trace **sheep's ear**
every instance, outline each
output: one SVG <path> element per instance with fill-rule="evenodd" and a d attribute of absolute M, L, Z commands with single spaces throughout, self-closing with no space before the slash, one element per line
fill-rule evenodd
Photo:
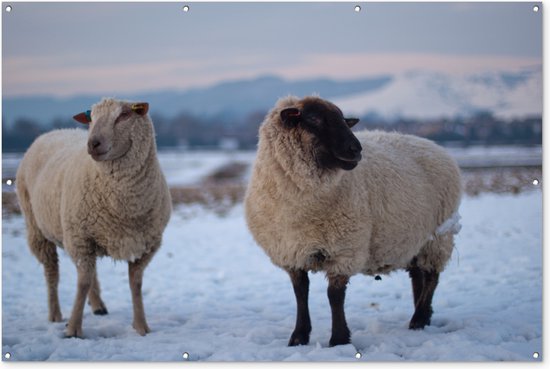
<path fill-rule="evenodd" d="M 357 124 L 360 120 L 357 118 L 344 118 L 345 121 L 349 128 L 351 128 Z"/>
<path fill-rule="evenodd" d="M 89 124 L 91 121 L 91 112 L 92 111 L 88 110 L 84 112 L 82 112 L 72 117 L 74 119 L 79 122 L 85 124 Z"/>
<path fill-rule="evenodd" d="M 136 103 L 132 105 L 131 109 L 138 114 L 138 115 L 143 116 L 147 114 L 149 108 L 149 104 L 145 102 L 139 102 L 141 103 Z"/>
<path fill-rule="evenodd" d="M 296 125 L 299 121 L 301 117 L 301 113 L 299 109 L 297 108 L 286 108 L 280 112 L 280 116 L 284 124 L 290 127 L 292 127 Z"/>

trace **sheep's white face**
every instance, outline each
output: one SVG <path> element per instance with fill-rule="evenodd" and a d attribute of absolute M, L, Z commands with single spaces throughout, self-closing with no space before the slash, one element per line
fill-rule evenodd
<path fill-rule="evenodd" d="M 106 99 L 95 105 L 94 105 L 90 114 L 82 113 L 74 117 L 78 121 L 83 123 L 87 120 L 90 124 L 89 135 L 87 146 L 88 152 L 95 161 L 112 161 L 125 156 L 131 149 L 134 143 L 144 138 L 151 129 L 151 121 L 147 119 L 148 103 L 133 103 L 118 101 L 111 99 Z"/>

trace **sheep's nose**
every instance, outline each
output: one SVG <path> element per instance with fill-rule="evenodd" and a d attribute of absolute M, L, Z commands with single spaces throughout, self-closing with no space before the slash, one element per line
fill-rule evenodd
<path fill-rule="evenodd" d="M 93 138 L 88 141 L 88 147 L 90 150 L 94 150 L 96 149 L 101 145 L 101 141 L 97 138 Z"/>
<path fill-rule="evenodd" d="M 348 149 L 350 154 L 354 156 L 355 158 L 355 160 L 359 160 L 363 157 L 361 156 L 362 148 L 362 147 L 358 140 L 350 144 Z"/>
<path fill-rule="evenodd" d="M 106 155 L 110 150 L 110 141 L 105 137 L 101 135 L 94 135 L 89 137 L 87 144 L 88 148 L 87 149 L 89 155 L 91 155 L 94 160 L 106 160 Z"/>
<path fill-rule="evenodd" d="M 350 144 L 349 150 L 354 154 L 356 154 L 361 153 L 362 149 L 362 148 L 359 142 Z"/>

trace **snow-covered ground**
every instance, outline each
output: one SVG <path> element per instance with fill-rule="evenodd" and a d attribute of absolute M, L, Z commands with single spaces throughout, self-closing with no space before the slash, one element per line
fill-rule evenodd
<path fill-rule="evenodd" d="M 184 150 L 165 150 L 158 152 L 159 161 L 170 186 L 190 185 L 195 184 L 205 176 L 217 169 L 231 162 L 241 162 L 251 165 L 256 155 L 256 151 Z M 472 167 L 519 166 L 527 166 L 542 165 L 542 146 L 491 146 L 447 147 L 446 149 L 457 161 L 461 166 Z M 22 157 L 22 153 L 3 153 L 2 158 L 2 179 L 15 177 L 16 170 Z M 8 186 L 3 182 L 3 191 L 13 191 L 13 187 Z"/>
<path fill-rule="evenodd" d="M 106 258 L 99 261 L 98 272 L 109 315 L 96 317 L 86 306 L 83 327 L 85 339 L 63 339 L 65 323 L 48 323 L 47 318 L 46 291 L 42 268 L 27 248 L 23 218 L 16 215 L 3 219 L 2 242 L 2 355 L 11 354 L 9 361 L 32 360 L 101 360 L 184 361 L 183 354 L 188 353 L 188 360 L 197 361 L 531 361 L 542 361 L 542 192 L 538 189 L 517 195 L 484 194 L 477 197 L 465 197 L 461 207 L 462 229 L 457 238 L 456 249 L 447 269 L 442 275 L 434 300 L 434 313 L 431 326 L 422 331 L 411 331 L 406 328 L 413 311 L 410 281 L 405 272 L 394 273 L 375 282 L 374 278 L 359 275 L 352 278 L 348 290 L 346 304 L 347 320 L 352 333 L 352 344 L 329 348 L 330 314 L 323 274 L 314 274 L 311 279 L 310 304 L 313 328 L 310 345 L 290 348 L 286 346 L 295 321 L 295 302 L 289 279 L 285 273 L 271 264 L 268 258 L 254 242 L 245 225 L 242 205 L 238 205 L 222 217 L 199 206 L 181 206 L 176 209 L 165 233 L 163 246 L 146 270 L 143 288 L 146 313 L 152 332 L 143 338 L 131 328 L 132 312 L 126 264 Z M 76 288 L 75 267 L 64 252 L 60 251 L 61 277 L 59 295 L 64 318 L 69 317 Z M 533 356 L 535 352 L 541 353 L 536 360 Z"/>
<path fill-rule="evenodd" d="M 168 183 L 171 186 L 176 186 L 196 184 L 197 182 L 217 169 L 232 162 L 240 162 L 247 163 L 251 165 L 256 155 L 256 151 L 234 151 L 212 150 L 187 150 L 165 149 L 158 152 L 159 161 Z M 15 174 L 23 155 L 22 153 L 4 153 L 2 156 L 2 178 L 14 178 Z M 14 189 L 3 183 L 3 191 L 11 191 Z"/>
<path fill-rule="evenodd" d="M 542 166 L 542 146 L 470 146 L 468 147 L 445 147 L 445 149 L 451 156 L 457 160 L 459 166 L 471 168 L 513 166 Z"/>
<path fill-rule="evenodd" d="M 251 165 L 256 155 L 256 151 L 215 151 L 211 150 L 189 151 L 168 150 L 159 152 L 159 159 L 164 173 L 170 186 L 174 186 L 195 184 L 199 180 L 210 174 L 217 169 L 232 162 L 242 162 Z"/>

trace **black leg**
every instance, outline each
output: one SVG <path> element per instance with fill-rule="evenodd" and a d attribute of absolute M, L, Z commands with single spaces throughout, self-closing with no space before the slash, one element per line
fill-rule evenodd
<path fill-rule="evenodd" d="M 423 287 L 420 295 L 415 307 L 415 312 L 410 322 L 409 329 L 423 329 L 426 325 L 430 325 L 431 321 L 431 317 L 433 312 L 432 307 L 432 301 L 434 293 L 438 283 L 439 273 L 434 271 L 421 271 L 423 278 Z M 414 281 L 413 283 L 413 289 L 414 287 Z"/>
<path fill-rule="evenodd" d="M 329 285 L 327 291 L 332 313 L 332 335 L 328 345 L 333 346 L 350 343 L 350 332 L 347 325 L 345 317 L 344 307 L 346 286 L 349 280 L 349 276 L 329 276 Z"/>
<path fill-rule="evenodd" d="M 311 331 L 311 324 L 308 305 L 309 281 L 307 271 L 299 269 L 301 270 L 288 270 L 292 282 L 297 304 L 297 316 L 295 329 L 291 336 L 288 344 L 289 346 L 306 345 L 308 344 Z"/>
<path fill-rule="evenodd" d="M 410 278 L 411 278 L 413 294 L 414 302 L 415 309 L 417 305 L 421 295 L 423 287 L 423 281 L 424 277 L 422 271 L 417 267 L 412 267 L 408 269 Z"/>

